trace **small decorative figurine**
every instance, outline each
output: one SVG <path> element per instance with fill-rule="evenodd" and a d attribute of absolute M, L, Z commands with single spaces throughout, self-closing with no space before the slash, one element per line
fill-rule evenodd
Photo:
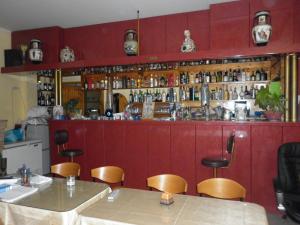
<path fill-rule="evenodd" d="M 24 65 L 26 62 L 26 53 L 28 49 L 28 45 L 24 44 L 22 44 L 21 43 L 20 48 L 22 52 L 22 64 Z"/>
<path fill-rule="evenodd" d="M 193 40 L 191 38 L 191 34 L 189 30 L 185 30 L 184 33 L 185 39 L 181 47 L 181 52 L 192 52 L 196 50 L 196 47 Z"/>
<path fill-rule="evenodd" d="M 75 61 L 75 55 L 73 49 L 72 49 L 67 46 L 65 48 L 61 49 L 60 54 L 60 61 L 63 63 L 67 62 L 71 62 Z"/>
<path fill-rule="evenodd" d="M 137 35 L 136 31 L 131 29 L 132 30 L 127 30 L 124 37 L 124 49 L 125 53 L 129 56 L 136 56 L 138 52 L 138 46 Z"/>
<path fill-rule="evenodd" d="M 268 42 L 271 35 L 272 30 L 272 26 L 270 24 L 270 19 L 269 12 L 267 11 L 259 11 L 261 12 L 257 12 L 254 19 L 254 26 L 252 30 L 252 35 L 254 43 L 258 46 L 262 46 L 267 45 Z"/>
<path fill-rule="evenodd" d="M 30 46 L 31 48 L 29 50 L 29 59 L 33 62 L 31 63 L 37 64 L 41 63 L 43 60 L 43 53 L 41 49 L 41 41 L 37 39 L 32 39 L 30 42 Z"/>

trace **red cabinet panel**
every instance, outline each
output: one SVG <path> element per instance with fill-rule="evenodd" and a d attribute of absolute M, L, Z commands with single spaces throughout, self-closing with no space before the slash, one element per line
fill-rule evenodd
<path fill-rule="evenodd" d="M 247 48 L 249 45 L 249 19 L 248 15 L 243 17 L 234 18 L 230 19 L 226 19 L 218 21 L 211 21 L 210 33 L 211 35 L 211 48 L 214 49 L 228 49 L 233 48 L 237 49 L 242 48 Z"/>
<path fill-rule="evenodd" d="M 300 142 L 300 127 L 293 126 L 293 127 L 288 126 L 284 126 L 283 129 L 283 143 L 292 142 Z"/>
<path fill-rule="evenodd" d="M 149 127 L 148 140 L 148 173 L 148 177 L 151 176 L 161 174 L 170 173 L 171 171 L 171 152 L 170 125 L 168 125 L 156 124 Z"/>
<path fill-rule="evenodd" d="M 252 200 L 257 203 L 262 205 L 269 211 L 275 212 L 276 210 L 275 195 L 273 185 L 273 180 L 277 174 L 277 153 L 278 149 L 282 143 L 282 126 L 251 126 L 251 138 L 252 176 Z"/>
<path fill-rule="evenodd" d="M 148 139 L 147 141 L 148 131 L 147 126 L 138 124 L 131 124 L 126 126 L 125 139 L 125 143 L 124 160 L 123 158 L 125 173 L 125 186 L 135 188 L 147 189 L 146 182 L 146 178 L 148 177 L 147 170 L 148 170 L 147 163 L 147 151 Z"/>
<path fill-rule="evenodd" d="M 196 157 L 195 148 L 195 125 L 176 125 L 171 126 L 171 173 L 181 176 L 187 180 L 188 184 L 188 194 L 196 194 L 196 178 L 195 155 Z"/>
<path fill-rule="evenodd" d="M 165 42 L 166 46 L 166 52 L 169 53 L 176 53 L 180 52 L 180 49 L 184 39 L 184 30 L 187 29 L 187 14 L 184 13 L 180 14 L 169 15 L 165 17 L 166 21 L 166 38 Z"/>
<path fill-rule="evenodd" d="M 222 153 L 222 126 L 218 125 L 197 125 L 196 128 L 196 171 L 197 177 L 196 182 L 198 183 L 206 179 L 214 177 L 213 176 L 213 169 L 202 165 L 201 162 L 202 158 L 203 158 L 216 155 L 221 155 Z"/>
<path fill-rule="evenodd" d="M 251 160 L 250 145 L 251 147 L 250 138 L 250 125 L 237 125 L 229 126 L 225 125 L 227 126 L 223 126 L 223 151 L 226 151 L 227 143 L 228 138 L 233 131 L 235 134 L 235 142 L 234 157 L 231 163 L 230 167 L 222 169 L 221 170 L 222 177 L 228 178 L 236 181 L 245 187 L 247 191 L 246 201 L 251 201 Z"/>
<path fill-rule="evenodd" d="M 300 13 L 299 15 L 300 7 L 300 1 L 297 1 L 295 0 L 295 6 L 293 8 L 293 19 L 294 17 L 293 25 L 294 41 L 294 43 L 299 43 L 300 41 L 300 31 L 299 27 L 300 21 Z"/>
<path fill-rule="evenodd" d="M 165 21 L 165 17 L 161 16 L 163 17 L 158 17 L 148 18 L 140 20 L 140 53 L 141 55 L 162 53 L 166 53 L 166 47 L 165 43 L 166 37 L 165 27 L 166 23 Z"/>
<path fill-rule="evenodd" d="M 210 11 L 211 15 L 210 17 L 211 21 L 215 21 L 220 20 L 231 18 L 237 18 L 247 16 L 249 13 L 249 2 L 247 1 L 233 1 L 231 2 L 222 3 L 216 4 L 212 4 L 210 7 Z"/>
<path fill-rule="evenodd" d="M 197 51 L 204 50 L 206 50 L 210 48 L 210 37 L 209 10 L 203 10 L 205 11 L 200 11 L 188 13 L 187 16 L 187 21 L 188 25 L 186 29 L 190 29 L 191 33 L 191 37 L 194 41 L 197 49 Z"/>
<path fill-rule="evenodd" d="M 113 123 L 107 122 L 108 123 L 104 123 L 104 140 L 105 160 L 105 164 L 107 165 L 111 165 L 118 166 L 124 169 L 125 164 L 124 161 L 124 152 L 125 146 L 124 144 L 125 126 L 120 124 Z"/>
<path fill-rule="evenodd" d="M 63 32 L 62 28 L 58 27 L 50 27 L 46 28 L 34 29 L 28 30 L 16 31 L 12 32 L 12 48 L 20 49 L 20 44 L 26 44 L 30 47 L 30 40 L 33 39 L 37 39 L 41 40 L 43 53 L 43 64 L 50 63 L 55 63 L 59 62 L 59 54 L 61 47 L 62 49 Z M 29 61 L 28 59 L 28 64 L 32 64 Z"/>
<path fill-rule="evenodd" d="M 106 165 L 105 164 L 105 160 L 104 141 L 104 130 L 103 125 L 104 124 L 93 121 L 88 121 L 85 123 L 86 133 L 86 137 L 85 135 L 86 141 L 85 147 L 86 157 L 86 166 L 85 175 L 89 181 L 90 178 L 91 180 L 90 173 L 91 169 Z"/>

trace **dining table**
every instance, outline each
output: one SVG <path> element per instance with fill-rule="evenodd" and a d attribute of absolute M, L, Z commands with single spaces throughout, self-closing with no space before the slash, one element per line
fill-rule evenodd
<path fill-rule="evenodd" d="M 39 189 L 34 193 L 14 202 L 0 202 L 0 225 L 75 225 L 78 221 L 80 212 L 110 193 L 111 191 L 110 187 L 106 184 L 95 182 L 76 180 L 75 185 L 69 187 L 66 183 L 66 179 L 58 178 L 53 178 L 51 182 L 41 185 L 35 186 Z"/>
<path fill-rule="evenodd" d="M 115 193 L 111 198 L 105 196 L 89 206 L 79 213 L 77 225 L 126 225 L 130 224 L 147 225 L 268 225 L 265 209 L 260 205 L 252 203 L 239 201 L 218 199 L 214 198 L 176 194 L 173 197 L 174 202 L 168 206 L 160 203 L 162 192 L 125 188 L 121 188 L 113 191 L 109 196 Z"/>

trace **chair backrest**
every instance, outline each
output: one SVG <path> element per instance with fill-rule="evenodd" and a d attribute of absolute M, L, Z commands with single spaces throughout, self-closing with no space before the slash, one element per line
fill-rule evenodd
<path fill-rule="evenodd" d="M 64 177 L 71 176 L 79 177 L 80 175 L 80 165 L 78 163 L 70 162 L 66 162 L 62 163 L 54 165 L 51 166 L 51 172 L 52 174 L 56 174 Z"/>
<path fill-rule="evenodd" d="M 227 152 L 229 155 L 229 163 L 228 168 L 234 159 L 235 147 L 235 133 L 231 133 L 227 140 L 227 149 L 226 147 Z"/>
<path fill-rule="evenodd" d="M 115 166 L 103 166 L 105 167 L 100 167 L 92 169 L 91 172 L 91 176 L 105 182 L 110 183 L 121 183 L 123 186 L 124 179 L 124 175 L 125 177 L 124 171 L 122 168 Z"/>
<path fill-rule="evenodd" d="M 62 145 L 68 142 L 68 131 L 66 130 L 56 130 L 55 133 L 55 144 L 58 145 Z"/>
<path fill-rule="evenodd" d="M 278 177 L 281 187 L 283 190 L 281 191 L 287 192 L 291 192 L 300 193 L 300 142 L 289 142 L 291 143 L 286 143 L 281 145 L 278 151 Z"/>
<path fill-rule="evenodd" d="M 212 178 L 203 181 L 197 184 L 197 191 L 200 195 L 203 194 L 213 197 L 217 198 L 226 199 L 239 199 L 243 200 L 246 196 L 246 190 L 243 186 L 236 182 L 232 180 L 224 178 Z"/>
<path fill-rule="evenodd" d="M 147 185 L 148 187 L 156 189 L 160 191 L 176 194 L 179 193 L 186 193 L 187 191 L 187 187 L 188 187 L 187 183 L 185 179 L 179 176 L 171 174 L 161 174 L 163 175 L 158 175 L 147 178 Z"/>

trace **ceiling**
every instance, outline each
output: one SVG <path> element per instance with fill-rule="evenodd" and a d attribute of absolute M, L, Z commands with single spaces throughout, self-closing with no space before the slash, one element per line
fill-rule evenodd
<path fill-rule="evenodd" d="M 118 21 L 133 19 L 137 18 L 137 10 L 140 10 L 140 18 L 143 18 L 176 13 L 208 9 L 210 4 L 232 1 L 233 0 L 0 0 L 0 27 L 4 28 L 11 31 L 52 26 L 59 26 L 64 28 Z"/>

